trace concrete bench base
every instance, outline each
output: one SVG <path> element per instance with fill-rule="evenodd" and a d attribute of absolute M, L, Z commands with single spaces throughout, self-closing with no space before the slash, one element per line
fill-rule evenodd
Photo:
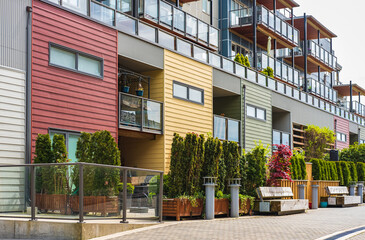
<path fill-rule="evenodd" d="M 305 212 L 308 208 L 308 200 L 306 199 L 276 199 L 272 200 L 265 200 L 261 202 L 257 201 L 255 204 L 254 210 L 257 212 L 264 213 L 275 213 L 279 215 L 298 213 L 300 213 Z"/>

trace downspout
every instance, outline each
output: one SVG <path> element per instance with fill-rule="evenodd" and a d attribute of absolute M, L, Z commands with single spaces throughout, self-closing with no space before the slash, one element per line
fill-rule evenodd
<path fill-rule="evenodd" d="M 210 3 L 210 25 L 214 26 L 213 25 L 213 0 L 211 0 Z"/>
<path fill-rule="evenodd" d="M 308 49 L 307 32 L 307 17 L 305 12 L 304 15 L 304 45 L 303 43 L 304 49 L 304 91 L 306 92 L 308 91 L 307 74 L 308 69 L 307 66 L 307 59 Z"/>
<path fill-rule="evenodd" d="M 26 97 L 26 110 L 25 108 L 26 114 L 26 130 L 25 151 L 25 163 L 30 165 L 31 161 L 31 69 L 31 50 L 32 28 L 32 7 L 28 6 L 26 8 L 27 14 L 26 41 Z M 28 182 L 30 177 L 25 177 L 25 202 L 29 202 L 30 196 L 30 190 Z M 26 176 L 29 176 L 29 170 L 30 169 L 26 168 Z"/>
<path fill-rule="evenodd" d="M 256 70 L 257 68 L 257 9 L 256 0 L 253 0 L 253 8 L 252 6 L 253 11 L 252 16 L 253 22 L 252 26 L 253 34 L 252 42 L 253 40 L 253 66 Z"/>
<path fill-rule="evenodd" d="M 243 90 L 243 107 L 241 105 L 241 112 L 243 108 L 243 131 L 242 141 L 243 149 L 247 148 L 246 147 L 245 134 L 246 136 L 246 85 L 244 85 L 242 86 Z"/>

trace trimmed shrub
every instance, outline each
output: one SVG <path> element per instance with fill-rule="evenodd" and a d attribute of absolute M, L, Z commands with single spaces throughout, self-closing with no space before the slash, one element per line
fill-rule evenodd
<path fill-rule="evenodd" d="M 35 154 L 34 163 L 54 163 L 54 159 L 52 150 L 51 145 L 51 140 L 49 134 L 38 134 L 36 141 L 35 148 Z"/>
<path fill-rule="evenodd" d="M 356 166 L 354 162 L 348 162 L 349 168 L 351 173 L 351 177 L 352 181 L 357 182 L 358 180 L 357 170 Z"/>
<path fill-rule="evenodd" d="M 359 162 L 358 161 L 356 165 L 358 177 L 358 181 L 365 181 L 365 163 Z"/>
<path fill-rule="evenodd" d="M 334 162 L 328 162 L 330 163 L 331 173 L 331 180 L 339 180 L 338 175 L 337 166 L 336 168 L 336 163 Z"/>
<path fill-rule="evenodd" d="M 214 137 L 209 136 L 204 144 L 205 146 L 204 163 L 203 163 L 201 176 L 204 177 L 218 177 L 219 162 L 223 152 L 223 149 L 221 141 L 217 138 L 212 138 Z"/>
<path fill-rule="evenodd" d="M 336 162 L 336 166 L 338 175 L 338 180 L 340 181 L 340 185 L 344 185 L 344 179 L 342 169 L 341 162 Z"/>
<path fill-rule="evenodd" d="M 230 142 L 226 141 L 223 144 L 223 154 L 224 162 L 226 170 L 226 175 L 224 180 L 225 184 L 225 188 L 223 192 L 227 194 L 229 193 L 228 182 L 229 179 L 234 178 L 240 178 L 240 158 L 239 147 L 237 143 L 236 142 L 228 141 Z"/>
<path fill-rule="evenodd" d="M 340 162 L 340 163 L 343 176 L 343 185 L 348 187 L 352 180 L 351 175 L 351 173 L 349 168 L 349 164 L 347 162 L 343 161 Z"/>
<path fill-rule="evenodd" d="M 290 160 L 291 165 L 290 163 L 291 174 L 291 178 L 296 180 L 299 179 L 298 173 L 297 162 L 295 157 L 293 155 L 291 159 Z"/>
<path fill-rule="evenodd" d="M 339 156 L 340 161 L 345 161 L 364 162 L 365 164 L 365 144 L 360 144 L 354 143 L 356 144 L 351 145 L 347 148 L 340 151 Z"/>
<path fill-rule="evenodd" d="M 270 67 L 268 67 L 262 70 L 262 72 L 263 74 L 269 77 L 274 78 L 274 70 Z"/>
<path fill-rule="evenodd" d="M 311 159 L 312 167 L 312 172 L 313 180 L 323 180 L 321 179 L 322 177 L 322 169 L 320 161 L 322 160 L 319 159 Z"/>
<path fill-rule="evenodd" d="M 174 198 L 179 196 L 183 194 L 184 185 L 185 179 L 185 172 L 182 165 L 182 158 L 184 150 L 184 139 L 176 133 L 175 132 L 172 144 L 171 152 L 170 171 L 168 175 L 169 182 L 164 184 L 167 185 L 168 193 L 168 197 Z"/>

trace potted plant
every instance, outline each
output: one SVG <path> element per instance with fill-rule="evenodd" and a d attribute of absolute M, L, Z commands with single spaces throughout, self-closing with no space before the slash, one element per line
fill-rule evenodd
<path fill-rule="evenodd" d="M 136 91 L 136 95 L 139 96 L 143 96 L 143 94 L 144 90 L 141 82 L 139 82 L 138 85 L 138 87 Z"/>
<path fill-rule="evenodd" d="M 254 202 L 255 198 L 251 196 L 239 194 L 239 213 L 242 215 L 251 215 L 253 214 L 253 210 Z"/>
<path fill-rule="evenodd" d="M 130 88 L 129 83 L 129 82 L 126 75 L 124 73 L 123 83 L 123 87 L 122 91 L 125 93 L 129 93 Z"/>

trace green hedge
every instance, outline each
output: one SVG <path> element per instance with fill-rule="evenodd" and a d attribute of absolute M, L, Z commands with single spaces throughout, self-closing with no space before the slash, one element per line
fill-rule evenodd
<path fill-rule="evenodd" d="M 307 177 L 306 165 L 305 161 L 304 152 L 301 152 L 295 151 L 291 159 L 291 178 L 294 180 L 305 180 Z"/>
<path fill-rule="evenodd" d="M 365 163 L 359 162 L 356 163 L 356 164 L 358 179 L 358 181 L 365 181 Z"/>

